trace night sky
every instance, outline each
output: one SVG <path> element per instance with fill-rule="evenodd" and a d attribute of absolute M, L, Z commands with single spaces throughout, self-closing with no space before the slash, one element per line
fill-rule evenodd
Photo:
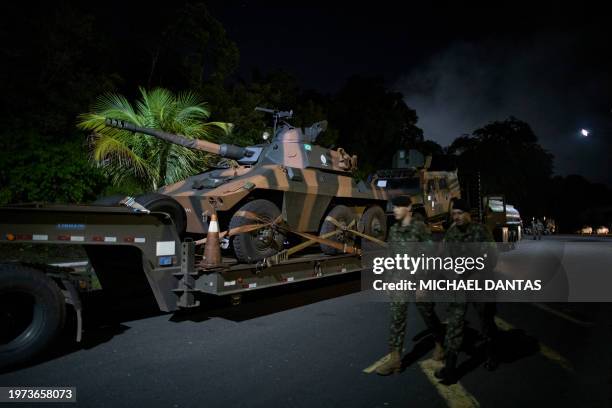
<path fill-rule="evenodd" d="M 612 157 L 612 49 L 609 42 L 612 34 L 606 10 L 584 6 L 577 8 L 560 8 L 557 4 L 535 8 L 532 4 L 518 5 L 514 3 L 493 7 L 433 7 L 411 4 L 401 7 L 397 4 L 378 2 L 360 6 L 304 3 L 298 6 L 291 2 L 230 2 L 212 1 L 210 10 L 226 27 L 229 37 L 237 43 L 241 53 L 240 72 L 246 78 L 254 68 L 262 70 L 283 69 L 295 75 L 305 87 L 333 93 L 352 75 L 382 76 L 389 87 L 402 92 L 408 105 L 416 109 L 425 137 L 446 146 L 456 137 L 494 120 L 502 120 L 512 115 L 530 123 L 543 145 L 555 155 L 555 173 L 560 174 L 580 174 L 592 180 L 612 185 L 611 161 Z M 582 138 L 579 133 L 581 127 L 591 130 L 589 138 Z"/>

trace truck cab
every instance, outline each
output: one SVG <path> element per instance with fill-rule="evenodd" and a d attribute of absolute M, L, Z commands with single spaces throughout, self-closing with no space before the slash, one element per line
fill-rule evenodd
<path fill-rule="evenodd" d="M 415 150 L 399 150 L 394 154 L 392 168 L 377 171 L 371 178 L 371 183 L 377 188 L 382 189 L 384 198 L 388 200 L 399 195 L 409 195 L 413 203 L 414 213 L 419 214 L 427 221 L 434 225 L 448 221 L 453 200 L 460 197 L 460 189 L 456 170 L 432 169 L 432 156 L 424 157 L 421 153 Z M 392 213 L 392 206 L 390 200 L 387 205 L 386 211 L 389 217 Z"/>

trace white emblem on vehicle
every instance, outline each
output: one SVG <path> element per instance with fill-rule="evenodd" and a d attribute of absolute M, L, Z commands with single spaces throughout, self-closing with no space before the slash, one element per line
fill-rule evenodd
<path fill-rule="evenodd" d="M 325 165 L 327 164 L 327 160 L 324 154 L 323 154 L 320 156 L 321 162 L 324 166 Z"/>

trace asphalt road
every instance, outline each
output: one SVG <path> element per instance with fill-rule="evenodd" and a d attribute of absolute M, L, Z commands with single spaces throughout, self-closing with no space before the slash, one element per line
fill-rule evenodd
<path fill-rule="evenodd" d="M 371 371 L 387 352 L 389 305 L 374 301 L 370 293 L 360 291 L 359 274 L 250 294 L 239 306 L 231 306 L 221 299 L 210 299 L 205 306 L 187 313 L 160 314 L 145 300 L 108 309 L 96 298 L 89 299 L 85 341 L 78 345 L 70 340 L 71 332 L 47 355 L 26 367 L 0 374 L 0 386 L 73 386 L 77 388 L 77 403 L 65 406 L 100 407 L 272 407 L 467 407 L 568 406 L 609 407 L 611 403 L 611 304 L 555 304 L 507 303 L 498 306 L 497 323 L 503 331 L 502 365 L 491 374 L 482 367 L 480 349 L 469 346 L 477 331 L 469 329 L 466 350 L 460 357 L 462 375 L 457 385 L 443 386 L 430 376 L 436 365 L 429 359 L 432 343 L 427 337 L 416 343 L 411 340 L 426 328 L 412 306 L 409 312 L 405 368 L 400 374 L 382 378 Z M 474 316 L 469 314 L 470 327 L 477 329 Z M 537 241 L 525 241 L 520 245 L 538 245 Z"/>

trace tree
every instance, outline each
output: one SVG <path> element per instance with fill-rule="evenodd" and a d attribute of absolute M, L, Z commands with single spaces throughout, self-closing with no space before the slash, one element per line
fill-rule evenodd
<path fill-rule="evenodd" d="M 392 156 L 396 150 L 414 148 L 423 141 L 423 134 L 421 129 L 416 126 L 418 118 L 415 111 L 406 105 L 402 94 L 386 89 L 382 79 L 353 77 L 349 80 L 333 99 L 329 112 L 329 118 L 331 123 L 339 132 L 338 144 L 347 148 L 350 153 L 359 155 L 359 165 L 362 176 L 376 169 L 387 168 L 391 165 Z"/>
<path fill-rule="evenodd" d="M 101 25 L 94 15 L 66 2 L 61 1 L 54 4 L 46 3 L 35 6 L 19 3 L 3 9 L 0 37 L 3 45 L 0 49 L 0 57 L 3 67 L 0 77 L 0 97 L 3 108 L 0 112 L 0 130 L 3 138 L 22 133 L 36 132 L 43 138 L 57 144 L 77 140 L 74 124 L 75 116 L 93 101 L 96 96 L 104 92 L 113 91 L 121 79 L 116 67 L 108 63 L 111 43 L 101 32 Z"/>
<path fill-rule="evenodd" d="M 251 82 L 239 81 L 229 88 L 229 92 L 215 93 L 215 116 L 231 122 L 234 126 L 229 142 L 240 145 L 247 145 L 261 143 L 263 130 L 271 131 L 271 116 L 253 110 L 258 106 L 282 110 L 293 110 L 294 114 L 290 122 L 293 126 L 300 127 L 311 126 L 314 122 L 328 119 L 328 113 L 331 98 L 316 91 L 301 89 L 296 78 L 287 72 L 281 71 L 274 71 L 264 74 L 254 71 Z M 317 144 L 328 146 L 335 144 L 337 136 L 337 131 L 334 127 L 334 123 L 330 122 L 328 130 L 319 137 Z"/>
<path fill-rule="evenodd" d="M 513 117 L 503 121 L 496 121 L 476 130 L 470 135 L 464 135 L 456 139 L 448 149 L 449 153 L 456 155 L 460 174 L 466 175 L 471 173 L 480 172 L 482 190 L 482 194 L 504 194 L 509 202 L 516 205 L 523 214 L 542 216 L 545 209 L 546 194 L 553 168 L 553 156 L 538 144 L 537 137 L 528 124 Z"/>
<path fill-rule="evenodd" d="M 591 182 L 578 175 L 568 175 L 566 176 L 555 176 L 551 181 L 548 193 L 548 206 L 546 214 L 556 220 L 558 228 L 565 232 L 574 232 L 586 225 L 597 227 L 603 225 L 610 227 L 612 222 L 612 189 L 605 185 Z"/>
<path fill-rule="evenodd" d="M 140 19 L 141 30 L 135 30 L 141 35 L 137 42 L 143 44 L 149 58 L 148 85 L 150 87 L 156 84 L 178 88 L 185 87 L 199 91 L 212 87 L 221 92 L 225 80 L 238 68 L 239 52 L 235 43 L 228 38 L 225 29 L 221 23 L 211 15 L 205 3 L 189 1 L 167 14 L 154 12 L 154 20 L 156 24 L 151 24 L 149 19 Z"/>
<path fill-rule="evenodd" d="M 99 192 L 105 187 L 106 181 L 102 173 L 89 163 L 83 143 L 75 142 L 57 143 L 51 144 L 43 142 L 37 133 L 20 133 L 18 137 L 13 137 L 0 139 L 0 204 L 23 202 L 38 202 L 83 203 L 95 199 Z"/>
<path fill-rule="evenodd" d="M 140 88 L 141 97 L 134 106 L 123 96 L 118 94 L 105 94 L 98 98 L 91 111 L 80 116 L 79 128 L 93 132 L 91 136 L 92 158 L 111 178 L 115 185 L 136 180 L 143 188 L 155 190 L 166 184 L 177 182 L 201 171 L 208 166 L 212 158 L 207 154 L 169 143 L 150 136 L 105 126 L 105 119 L 110 118 L 128 121 L 138 126 L 153 128 L 191 138 L 201 138 L 214 140 L 221 134 L 229 133 L 232 124 L 221 122 L 204 122 L 211 116 L 207 105 L 192 92 L 186 92 L 175 94 L 165 88 L 156 88 L 150 91 Z"/>

